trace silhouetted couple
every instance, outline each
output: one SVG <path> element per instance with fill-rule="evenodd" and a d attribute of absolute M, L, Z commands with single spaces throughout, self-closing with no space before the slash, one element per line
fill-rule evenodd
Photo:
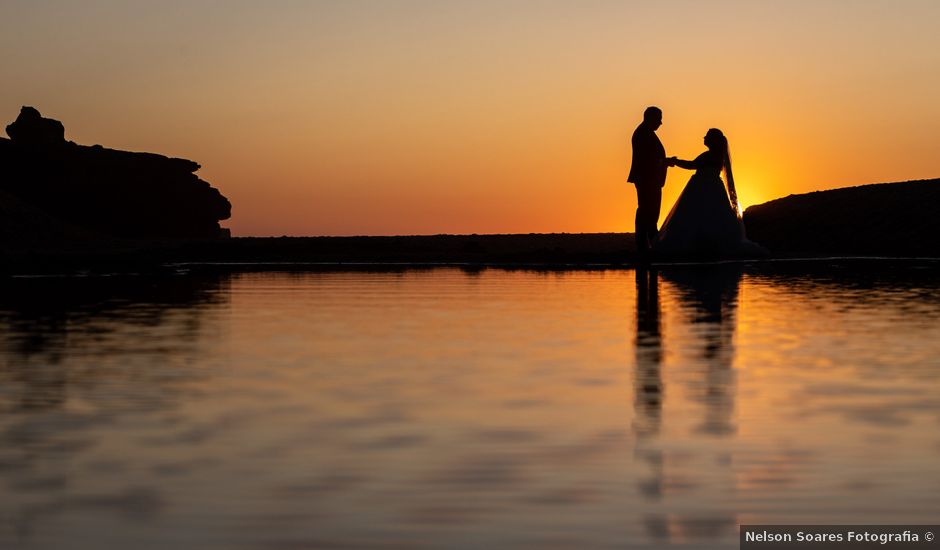
<path fill-rule="evenodd" d="M 667 257 L 749 257 L 766 255 L 766 250 L 746 239 L 735 190 L 728 141 L 720 130 L 711 128 L 703 138 L 707 150 L 693 160 L 683 160 L 666 156 L 664 147 L 655 132 L 662 124 L 662 111 L 656 107 L 648 107 L 644 113 L 644 119 L 632 136 L 633 155 L 628 181 L 634 183 L 637 193 L 637 208 L 635 221 L 636 249 L 641 260 L 648 260 L 652 252 Z M 657 228 L 661 206 L 662 192 L 668 167 L 674 166 L 695 171 L 664 222 L 661 230 Z M 726 176 L 728 191 L 720 176 L 723 170 Z"/>

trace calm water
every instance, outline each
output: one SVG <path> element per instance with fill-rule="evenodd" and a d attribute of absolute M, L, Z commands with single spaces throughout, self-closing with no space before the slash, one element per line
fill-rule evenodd
<path fill-rule="evenodd" d="M 690 268 L 649 273 L 629 271 L 555 272 L 430 270 L 376 273 L 254 273 L 146 278 L 20 279 L 0 284 L 0 548 L 636 548 L 686 545 L 697 548 L 736 548 L 738 523 L 935 523 L 940 509 L 940 267 L 934 265 L 883 266 L 833 263 L 754 268 Z"/>

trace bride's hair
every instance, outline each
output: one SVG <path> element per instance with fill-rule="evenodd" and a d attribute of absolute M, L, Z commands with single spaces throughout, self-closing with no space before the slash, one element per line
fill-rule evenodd
<path fill-rule="evenodd" d="M 705 137 L 709 140 L 705 143 L 711 149 L 715 150 L 720 156 L 727 184 L 730 200 L 733 208 L 737 215 L 741 215 L 734 182 L 729 144 L 727 139 L 719 129 L 715 128 L 710 128 Z"/>

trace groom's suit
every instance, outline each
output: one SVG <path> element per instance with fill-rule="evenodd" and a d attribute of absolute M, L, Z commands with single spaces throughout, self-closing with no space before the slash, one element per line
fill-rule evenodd
<path fill-rule="evenodd" d="M 640 255 L 646 253 L 658 238 L 658 221 L 661 207 L 662 189 L 665 183 L 667 167 L 665 161 L 665 150 L 654 130 L 644 121 L 637 127 L 632 137 L 632 163 L 627 181 L 634 183 L 637 191 L 637 207 L 635 220 L 637 251 Z"/>

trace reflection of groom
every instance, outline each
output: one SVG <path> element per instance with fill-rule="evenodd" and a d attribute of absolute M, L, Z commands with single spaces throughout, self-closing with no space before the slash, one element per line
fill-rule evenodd
<path fill-rule="evenodd" d="M 667 167 L 664 148 L 655 132 L 662 125 L 662 110 L 652 106 L 645 109 L 643 122 L 637 127 L 632 137 L 632 163 L 627 181 L 634 183 L 637 193 L 637 206 L 635 222 L 635 233 L 637 254 L 644 259 L 658 238 L 658 221 L 660 213 L 663 186 L 665 182 Z"/>

